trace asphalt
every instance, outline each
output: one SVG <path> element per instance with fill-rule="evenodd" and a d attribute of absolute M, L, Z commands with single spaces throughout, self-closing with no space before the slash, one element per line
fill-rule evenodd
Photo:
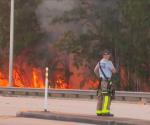
<path fill-rule="evenodd" d="M 43 111 L 21 111 L 16 114 L 17 117 L 35 118 L 41 119 L 54 120 L 64 121 L 75 122 L 85 123 L 101 125 L 150 125 L 150 121 L 146 120 L 133 119 L 127 118 L 115 117 L 115 116 L 113 117 L 103 116 L 89 115 L 75 114 L 60 112 Z"/>

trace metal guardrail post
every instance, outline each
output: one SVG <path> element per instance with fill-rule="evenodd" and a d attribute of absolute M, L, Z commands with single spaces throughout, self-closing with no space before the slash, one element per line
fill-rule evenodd
<path fill-rule="evenodd" d="M 44 105 L 44 110 L 46 113 L 48 106 L 48 67 L 46 67 L 45 80 L 45 92 Z"/>

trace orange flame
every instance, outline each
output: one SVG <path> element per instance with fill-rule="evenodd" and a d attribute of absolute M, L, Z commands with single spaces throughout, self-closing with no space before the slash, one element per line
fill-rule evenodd
<path fill-rule="evenodd" d="M 15 69 L 13 72 L 14 86 L 17 87 L 24 87 L 24 84 L 22 83 L 21 76 L 20 76 L 18 71 Z"/>
<path fill-rule="evenodd" d="M 42 70 L 38 68 L 34 68 L 28 67 L 28 69 L 24 70 L 17 67 L 15 67 L 13 71 L 13 86 L 15 87 L 19 87 L 24 88 L 22 87 L 39 88 L 44 88 L 45 84 L 45 77 L 42 72 Z M 53 81 L 49 80 L 50 87 L 51 87 L 51 83 L 55 84 L 54 85 L 53 88 L 65 89 L 72 88 L 71 86 L 72 86 L 70 82 L 69 86 L 65 81 L 62 74 L 58 72 L 55 74 L 55 78 L 54 76 Z M 1 72 L 0 73 L 0 86 L 1 86 L 5 87 L 9 85 L 8 79 L 7 79 L 5 74 Z M 87 81 L 87 82 L 82 89 L 86 89 L 97 88 L 98 82 L 94 82 L 91 80 Z M 28 70 L 30 69 L 30 71 L 26 71 Z"/>
<path fill-rule="evenodd" d="M 42 77 L 41 79 L 42 74 L 41 76 L 41 71 L 35 68 L 33 68 L 32 77 L 32 84 L 33 82 L 32 87 L 35 88 L 44 88 L 44 83 Z"/>
<path fill-rule="evenodd" d="M 68 88 L 68 86 L 63 79 L 58 79 L 57 81 L 56 79 L 56 84 L 55 88 L 59 88 L 64 89 Z"/>
<path fill-rule="evenodd" d="M 21 72 L 20 69 L 19 70 L 16 66 L 13 71 L 13 86 L 16 87 L 23 87 L 21 88 L 25 87 L 38 88 L 44 88 L 45 85 L 44 80 L 46 79 L 41 77 L 45 75 L 42 74 L 42 70 L 37 68 L 30 68 L 32 69 L 30 74 L 30 72 L 26 73 L 27 72 Z M 58 78 L 53 81 L 55 83 L 55 87 L 53 88 L 61 88 L 65 89 L 68 88 L 68 84 L 66 84 L 64 80 L 60 78 Z M 7 80 L 5 76 L 1 71 L 0 74 L 0 86 L 4 86 L 4 87 L 8 86 L 8 78 Z"/>
<path fill-rule="evenodd" d="M 6 77 L 1 73 L 3 72 L 0 72 L 0 86 L 5 86 L 3 87 L 8 86 L 8 80 L 4 78 Z"/>

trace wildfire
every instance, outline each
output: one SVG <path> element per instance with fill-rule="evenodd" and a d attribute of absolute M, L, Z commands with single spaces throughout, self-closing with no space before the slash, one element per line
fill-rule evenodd
<path fill-rule="evenodd" d="M 33 88 L 44 88 L 45 84 L 45 74 L 44 70 L 43 70 L 39 68 L 32 68 L 28 66 L 24 66 L 20 67 L 21 66 L 15 66 L 13 72 L 13 87 L 19 87 L 24 88 L 22 87 Z M 71 85 L 75 84 L 71 82 L 70 84 L 66 83 L 64 77 L 62 73 L 58 72 L 57 71 L 51 79 L 49 76 L 49 88 L 66 89 L 70 88 L 73 89 L 74 87 Z M 8 78 L 5 76 L 9 76 L 7 75 L 2 72 L 0 72 L 0 86 L 1 86 L 5 87 L 9 85 Z M 98 82 L 94 82 L 91 80 L 90 80 L 86 82 L 82 89 L 90 89 L 97 88 Z M 81 88 L 74 88 L 76 89 L 80 89 Z M 76 81 L 75 78 L 74 80 Z"/>
<path fill-rule="evenodd" d="M 56 84 L 55 88 L 60 88 L 64 89 L 68 88 L 68 86 L 65 82 L 64 80 L 58 79 L 57 81 L 56 79 Z"/>
<path fill-rule="evenodd" d="M 32 75 L 32 84 L 33 82 L 32 87 L 35 88 L 44 88 L 44 82 L 41 76 L 41 71 L 35 68 L 33 68 Z"/>
<path fill-rule="evenodd" d="M 17 87 L 25 87 L 23 83 L 22 82 L 22 77 L 16 69 L 13 71 L 13 72 L 14 86 Z"/>
<path fill-rule="evenodd" d="M 27 74 L 25 71 L 22 70 L 22 72 L 19 68 L 15 67 L 13 71 L 13 86 L 16 87 L 20 87 L 24 88 L 22 87 L 38 88 L 44 88 L 45 85 L 44 84 L 45 78 L 41 70 L 41 69 L 36 68 L 32 68 L 30 73 L 28 70 Z M 62 78 L 58 78 L 55 80 L 53 80 L 53 84 L 54 84 L 56 85 L 52 88 L 60 88 L 64 89 L 68 88 L 68 84 L 66 83 L 65 82 Z M 0 86 L 4 86 L 4 87 L 8 86 L 8 80 L 5 75 L 1 72 L 0 73 Z M 49 82 L 49 86 L 51 86 L 52 82 Z"/>
<path fill-rule="evenodd" d="M 0 86 L 4 86 L 4 87 L 8 85 L 8 80 L 7 80 L 2 72 L 0 72 Z"/>
<path fill-rule="evenodd" d="M 26 76 L 26 75 L 21 72 L 17 69 L 14 69 L 13 72 L 13 86 L 16 87 L 26 87 L 39 88 L 43 88 L 44 86 L 44 81 L 41 77 L 41 73 L 40 70 L 36 69 L 37 68 L 33 68 L 32 71 L 31 76 L 31 80 L 28 78 L 23 77 Z M 6 79 L 6 77 L 1 71 L 0 74 L 0 86 L 8 86 L 8 79 Z"/>

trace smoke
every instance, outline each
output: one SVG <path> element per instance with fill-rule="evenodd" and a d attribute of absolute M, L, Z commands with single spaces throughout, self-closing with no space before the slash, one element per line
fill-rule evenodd
<path fill-rule="evenodd" d="M 37 19 L 40 25 L 41 29 L 44 33 L 44 36 L 42 42 L 39 43 L 41 44 L 36 45 L 35 50 L 38 55 L 39 56 L 43 58 L 44 59 L 41 59 L 39 63 L 43 65 L 45 65 L 51 60 L 53 60 L 55 63 L 54 59 L 57 58 L 57 53 L 53 47 L 52 48 L 52 43 L 58 40 L 61 35 L 69 29 L 71 29 L 71 26 L 67 24 L 63 23 L 52 23 L 52 20 L 57 17 L 62 17 L 64 13 L 64 12 L 72 10 L 77 4 L 76 0 L 42 0 L 41 4 L 38 6 L 36 11 Z M 55 54 L 55 58 L 53 57 Z"/>
<path fill-rule="evenodd" d="M 53 42 L 57 40 L 62 34 L 68 30 L 73 30 L 77 32 L 81 31 L 82 30 L 87 29 L 80 23 L 82 22 L 76 22 L 76 24 L 72 23 L 74 22 L 62 23 L 52 23 L 52 20 L 57 17 L 63 17 L 64 13 L 64 12 L 69 11 L 80 6 L 82 2 L 88 3 L 94 7 L 99 8 L 99 10 L 102 16 L 104 16 L 107 12 L 109 8 L 110 10 L 116 6 L 119 0 L 92 0 L 94 1 L 88 0 L 84 1 L 76 0 L 42 0 L 42 2 L 38 7 L 36 11 L 38 21 L 42 30 L 44 31 L 46 35 L 44 40 L 49 42 Z"/>
<path fill-rule="evenodd" d="M 69 11 L 76 7 L 78 4 L 78 0 L 42 0 L 42 2 L 37 8 L 36 12 L 37 18 L 41 28 L 44 32 L 45 34 L 43 38 L 43 41 L 37 46 L 35 51 L 38 53 L 42 53 L 39 55 L 43 55 L 45 57 L 41 63 L 45 63 L 44 64 L 49 60 L 51 54 L 52 58 L 54 53 L 55 56 L 56 54 L 57 53 L 53 47 L 51 47 L 52 43 L 58 40 L 63 34 L 65 32 L 68 30 L 72 30 L 75 25 L 70 23 L 52 23 L 52 21 L 54 18 L 61 17 L 64 15 L 64 12 Z M 48 55 L 49 55 L 48 57 L 45 56 Z"/>
<path fill-rule="evenodd" d="M 53 18 L 62 16 L 65 11 L 68 11 L 74 8 L 75 7 L 77 2 L 74 2 L 77 0 L 43 0 L 43 1 L 39 6 L 36 13 L 37 13 L 38 20 L 42 29 L 47 32 L 62 32 L 66 29 L 66 25 L 52 24 L 51 23 L 51 22 Z M 53 35 L 55 35 L 54 33 Z"/>
<path fill-rule="evenodd" d="M 38 7 L 36 11 L 38 21 L 42 30 L 44 31 L 46 35 L 44 39 L 43 38 L 43 43 L 36 48 L 37 53 L 41 53 L 39 54 L 41 58 L 40 61 L 38 61 L 39 64 L 46 65 L 50 63 L 52 64 L 50 66 L 57 61 L 57 58 L 59 58 L 55 52 L 56 52 L 54 48 L 50 45 L 51 43 L 57 41 L 61 35 L 68 30 L 80 31 L 78 33 L 82 32 L 86 27 L 83 26 L 81 21 L 77 22 L 62 23 L 56 22 L 58 23 L 52 23 L 52 20 L 57 17 L 63 17 L 64 13 L 64 12 L 69 11 L 75 8 L 79 5 L 81 1 L 79 0 L 42 0 L 42 2 Z M 86 69 L 82 67 L 80 71 L 73 66 L 71 61 L 73 61 L 73 59 L 71 58 L 69 58 L 69 67 L 71 72 L 73 72 L 73 74 L 70 80 L 70 82 L 72 86 L 72 88 L 80 88 L 80 82 L 83 82 L 84 77 L 83 72 L 86 72 Z M 91 6 L 90 7 L 98 7 L 101 14 L 108 12 L 106 10 L 111 7 L 112 9 L 112 3 L 114 7 L 115 2 L 110 1 L 112 0 L 107 0 L 107 2 L 104 1 L 106 0 L 92 0 L 94 1 L 88 0 L 85 2 L 89 1 Z M 82 74 L 80 76 L 80 78 L 78 74 Z M 66 59 L 63 55 L 64 60 Z"/>

